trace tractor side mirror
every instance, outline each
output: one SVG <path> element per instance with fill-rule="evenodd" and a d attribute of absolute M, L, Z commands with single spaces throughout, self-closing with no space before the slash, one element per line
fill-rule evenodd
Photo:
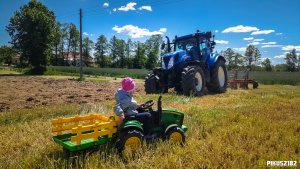
<path fill-rule="evenodd" d="M 167 44 L 163 43 L 161 46 L 161 50 L 164 50 L 165 49 L 165 45 Z"/>

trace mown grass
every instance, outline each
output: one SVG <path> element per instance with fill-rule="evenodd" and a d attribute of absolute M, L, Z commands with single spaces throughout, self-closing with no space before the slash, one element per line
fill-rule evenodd
<path fill-rule="evenodd" d="M 278 85 L 262 85 L 256 90 L 229 90 L 226 94 L 208 95 L 198 98 L 192 98 L 170 94 L 163 95 L 163 107 L 170 107 L 178 109 L 186 113 L 184 122 L 189 128 L 185 147 L 176 146 L 165 142 L 159 142 L 154 145 L 147 145 L 133 158 L 123 159 L 113 152 L 95 153 L 87 157 L 87 161 L 79 163 L 82 167 L 91 168 L 204 168 L 257 168 L 266 164 L 266 160 L 298 160 L 298 168 L 300 160 L 300 86 Z M 106 102 L 93 105 L 62 105 L 12 111 L 0 115 L 0 168 L 64 168 L 66 162 L 62 157 L 62 148 L 51 140 L 51 119 L 60 116 L 71 116 L 77 114 L 84 114 L 92 112 L 108 115 L 112 114 L 112 108 L 115 102 Z M 136 99 L 140 102 L 158 98 L 158 95 L 139 95 Z"/>

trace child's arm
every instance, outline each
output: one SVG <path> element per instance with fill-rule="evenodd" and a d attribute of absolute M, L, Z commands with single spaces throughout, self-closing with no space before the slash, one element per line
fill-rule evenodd
<path fill-rule="evenodd" d="M 114 107 L 114 111 L 117 116 L 119 117 L 118 126 L 122 124 L 125 117 L 124 116 L 123 110 L 122 109 L 120 105 L 121 104 L 116 104 Z"/>

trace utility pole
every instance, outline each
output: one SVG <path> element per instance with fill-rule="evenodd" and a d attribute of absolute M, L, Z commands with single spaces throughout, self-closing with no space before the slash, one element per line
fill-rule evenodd
<path fill-rule="evenodd" d="M 80 9 L 80 81 L 83 81 L 83 72 L 82 57 L 82 9 Z"/>

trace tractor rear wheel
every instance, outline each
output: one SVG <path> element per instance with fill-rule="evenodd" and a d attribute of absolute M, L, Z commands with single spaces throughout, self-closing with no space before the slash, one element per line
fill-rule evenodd
<path fill-rule="evenodd" d="M 183 94 L 188 96 L 192 95 L 196 96 L 200 96 L 204 95 L 205 83 L 205 79 L 204 74 L 201 68 L 196 66 L 187 66 L 187 67 L 183 69 L 181 82 L 182 90 Z"/>
<path fill-rule="evenodd" d="M 141 148 L 143 140 L 144 135 L 140 131 L 136 130 L 132 129 L 134 130 L 127 130 L 120 134 L 120 135 L 117 142 L 117 148 L 119 152 L 125 151 L 129 151 L 134 152 Z"/>
<path fill-rule="evenodd" d="M 222 93 L 226 92 L 227 88 L 227 70 L 224 61 L 220 60 L 216 60 L 218 61 L 215 64 L 215 65 L 211 71 L 211 81 L 209 85 L 207 86 L 209 91 L 218 93 Z"/>
<path fill-rule="evenodd" d="M 173 143 L 175 143 L 183 145 L 183 144 L 185 141 L 185 136 L 186 138 L 185 134 L 181 128 L 177 127 L 174 127 L 170 129 L 166 132 L 166 139 Z"/>
<path fill-rule="evenodd" d="M 145 85 L 144 83 L 145 89 L 146 94 L 154 94 L 163 93 L 167 93 L 168 91 L 166 87 L 162 87 L 160 84 L 159 77 L 155 74 L 153 73 L 154 72 L 150 73 L 146 76 L 145 81 Z"/>

